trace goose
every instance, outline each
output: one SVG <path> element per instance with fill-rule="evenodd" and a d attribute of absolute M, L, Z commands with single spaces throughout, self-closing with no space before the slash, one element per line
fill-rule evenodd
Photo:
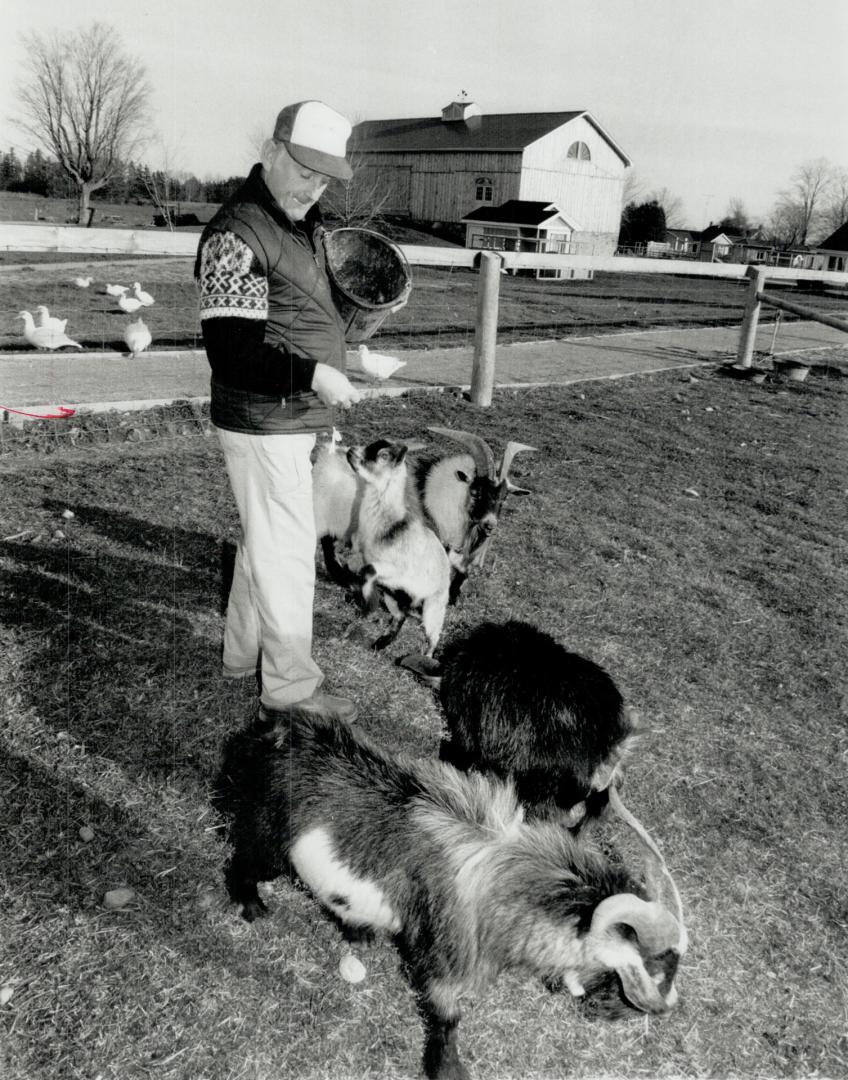
<path fill-rule="evenodd" d="M 150 306 L 155 302 L 153 296 L 146 291 L 142 290 L 139 282 L 135 282 L 133 285 L 133 294 L 135 298 L 139 300 L 142 305 L 146 306 Z"/>
<path fill-rule="evenodd" d="M 408 362 L 386 354 L 371 352 L 366 345 L 362 344 L 358 346 L 359 359 L 363 370 L 373 377 L 375 381 L 388 379 L 400 368 Z"/>
<path fill-rule="evenodd" d="M 49 327 L 57 330 L 61 333 L 65 332 L 68 320 L 50 316 L 47 306 L 43 305 L 38 305 L 36 309 L 38 317 L 38 328 Z"/>
<path fill-rule="evenodd" d="M 122 295 L 118 297 L 118 304 L 121 309 L 128 313 L 134 313 L 142 306 L 142 302 L 136 298 L 131 296 Z"/>
<path fill-rule="evenodd" d="M 81 288 L 88 288 L 91 284 L 93 280 L 91 276 L 78 276 L 73 279 L 73 283 L 77 286 Z"/>
<path fill-rule="evenodd" d="M 68 346 L 82 349 L 81 345 L 69 338 L 55 327 L 48 326 L 36 327 L 30 311 L 20 311 L 16 317 L 24 320 L 24 336 L 28 343 L 37 348 L 53 350 Z"/>
<path fill-rule="evenodd" d="M 128 290 L 128 286 L 124 286 L 117 284 L 105 284 L 105 293 L 112 296 L 123 296 Z"/>
<path fill-rule="evenodd" d="M 124 332 L 124 340 L 128 347 L 132 356 L 136 356 L 150 345 L 152 340 L 152 336 L 150 330 L 141 318 L 138 319 L 128 324 Z"/>

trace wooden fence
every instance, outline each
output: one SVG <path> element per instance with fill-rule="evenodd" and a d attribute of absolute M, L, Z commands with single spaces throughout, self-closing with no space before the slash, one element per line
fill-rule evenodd
<path fill-rule="evenodd" d="M 637 257 L 523 252 L 494 252 L 452 247 L 399 244 L 410 264 L 419 266 L 481 268 L 471 388 L 471 400 L 485 406 L 491 402 L 493 384 L 500 270 L 576 269 L 609 272 L 709 277 L 740 281 L 753 279 L 741 328 L 737 364 L 750 367 L 760 308 L 763 303 L 848 331 L 848 323 L 764 294 L 765 281 L 809 281 L 840 286 L 848 285 L 848 272 L 819 271 L 787 267 L 752 267 L 739 263 L 709 263 L 680 259 L 659 259 Z M 0 223 L 0 250 L 22 252 L 66 252 L 70 254 L 119 254 L 149 256 L 163 255 L 194 257 L 199 233 L 153 229 L 131 230 L 88 228 L 42 223 Z"/>

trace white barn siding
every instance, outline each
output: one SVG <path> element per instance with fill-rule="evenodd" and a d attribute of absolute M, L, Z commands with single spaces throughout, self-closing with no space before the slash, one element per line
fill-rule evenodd
<path fill-rule="evenodd" d="M 583 117 L 579 117 L 531 144 L 525 149 L 519 198 L 528 201 L 543 200 L 555 202 L 581 225 L 581 230 L 573 237 L 577 244 L 594 243 L 597 253 L 614 250 L 619 231 L 626 166 L 595 127 Z M 586 142 L 591 154 L 590 161 L 568 158 L 568 149 L 576 141 Z"/>

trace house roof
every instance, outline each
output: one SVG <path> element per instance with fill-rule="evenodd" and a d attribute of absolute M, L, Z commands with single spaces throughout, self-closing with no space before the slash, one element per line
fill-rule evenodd
<path fill-rule="evenodd" d="M 667 228 L 666 233 L 672 236 L 692 239 L 696 239 L 700 238 L 701 234 L 699 230 L 692 230 L 680 228 Z"/>
<path fill-rule="evenodd" d="M 443 121 L 440 116 L 408 119 L 363 121 L 353 128 L 349 146 L 352 151 L 375 152 L 523 151 L 527 146 L 572 120 L 583 117 L 596 129 L 627 166 L 632 163 L 597 121 L 585 110 L 564 112 L 485 114 L 472 117 L 465 121 Z"/>
<path fill-rule="evenodd" d="M 565 217 L 557 205 L 549 202 L 521 200 L 509 200 L 497 207 L 483 206 L 463 216 L 462 221 L 511 224 L 537 227 L 554 216 Z"/>
<path fill-rule="evenodd" d="M 846 222 L 818 245 L 818 249 L 842 251 L 848 251 L 848 222 Z"/>

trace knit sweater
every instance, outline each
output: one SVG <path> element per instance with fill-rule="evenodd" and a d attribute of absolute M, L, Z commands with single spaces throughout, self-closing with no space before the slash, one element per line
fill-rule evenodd
<path fill-rule="evenodd" d="M 322 430 L 333 423 L 330 412 L 310 389 L 316 363 L 322 362 L 343 370 L 345 365 L 344 328 L 333 301 L 325 266 L 320 212 L 314 206 L 302 223 L 291 222 L 275 202 L 262 179 L 261 165 L 256 165 L 243 186 L 215 215 L 201 235 L 195 271 L 200 290 L 200 316 L 206 350 L 212 371 L 212 421 L 218 426 L 257 434 Z"/>

